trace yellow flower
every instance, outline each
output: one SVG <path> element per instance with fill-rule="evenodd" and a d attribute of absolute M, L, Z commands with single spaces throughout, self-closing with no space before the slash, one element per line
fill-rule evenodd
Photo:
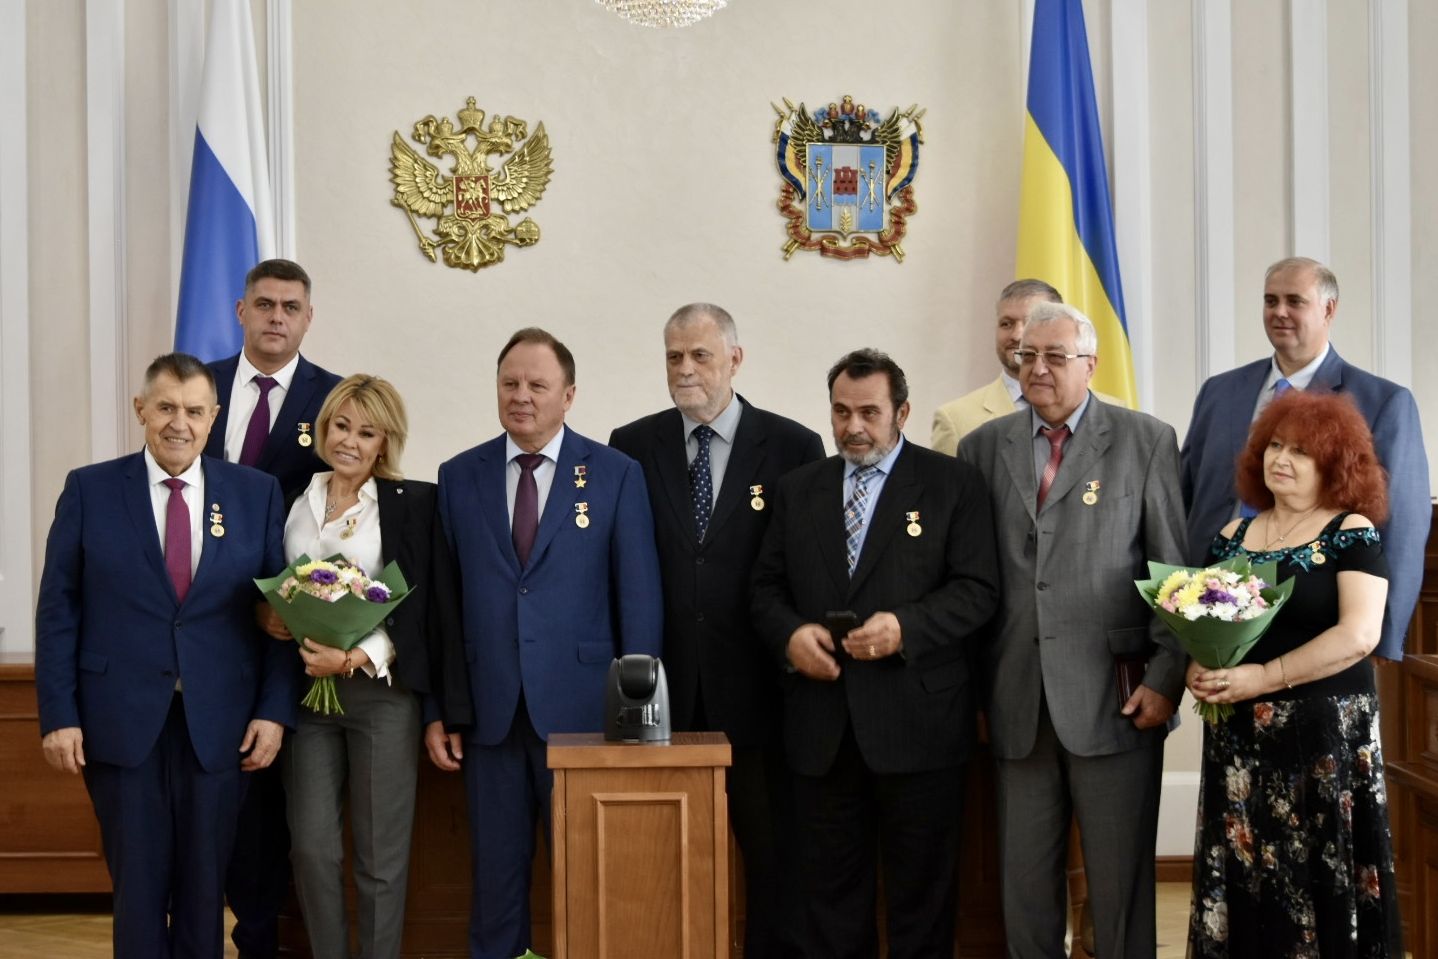
<path fill-rule="evenodd" d="M 1178 607 L 1182 609 L 1195 604 L 1203 593 L 1205 588 L 1203 580 L 1195 577 L 1178 591 L 1177 600 Z"/>
<path fill-rule="evenodd" d="M 1189 574 L 1187 570 L 1175 570 L 1162 583 L 1157 594 L 1157 602 L 1161 604 L 1176 590 L 1188 582 Z"/>

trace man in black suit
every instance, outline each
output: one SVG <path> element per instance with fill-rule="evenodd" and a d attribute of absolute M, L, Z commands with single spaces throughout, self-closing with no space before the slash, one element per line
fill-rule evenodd
<path fill-rule="evenodd" d="M 317 456 L 313 428 L 322 403 L 340 377 L 307 361 L 298 351 L 313 318 L 310 277 L 297 262 L 273 258 L 259 263 L 248 272 L 243 299 L 236 303 L 236 317 L 244 331 L 244 346 L 239 354 L 210 364 L 221 408 L 205 449 L 207 455 L 259 469 L 275 477 L 287 498 L 305 489 L 314 473 L 328 468 Z M 282 784 L 277 765 L 250 775 L 226 885 L 226 896 L 237 920 L 232 935 L 241 959 L 271 959 L 278 951 L 278 917 L 289 883 L 289 841 Z"/>
<path fill-rule="evenodd" d="M 769 508 L 780 477 L 799 465 L 824 457 L 819 435 L 791 420 L 752 406 L 731 388 L 744 356 L 731 315 L 720 307 L 699 302 L 679 308 L 663 327 L 668 384 L 675 406 L 614 430 L 608 444 L 639 461 L 645 472 L 663 575 L 665 618 L 664 653 L 674 730 L 722 730 L 734 748 L 728 782 L 730 815 L 745 864 L 745 957 L 800 956 L 802 918 L 786 901 L 792 898 L 792 856 L 784 853 L 793 825 L 792 791 L 777 732 L 780 701 L 778 674 L 758 643 L 749 614 L 749 578 L 773 509 Z"/>
<path fill-rule="evenodd" d="M 969 465 L 907 442 L 900 433 L 910 410 L 904 373 L 886 354 L 865 348 L 842 357 L 828 373 L 831 421 L 840 455 L 798 468 L 782 480 L 753 580 L 753 615 L 762 642 L 785 668 L 785 739 L 795 785 L 810 948 L 827 959 L 871 959 L 879 954 L 874 922 L 877 862 L 883 861 L 889 955 L 893 959 L 949 955 L 953 948 L 956 862 L 964 766 L 974 739 L 976 702 L 969 650 L 999 602 L 995 547 L 988 495 L 978 473 Z"/>

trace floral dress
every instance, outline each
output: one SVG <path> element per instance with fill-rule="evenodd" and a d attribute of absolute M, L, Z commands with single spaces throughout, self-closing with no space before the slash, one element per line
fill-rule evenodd
<path fill-rule="evenodd" d="M 1190 957 L 1262 957 L 1266 959 L 1403 956 L 1372 665 L 1365 659 L 1334 675 L 1236 705 L 1232 717 L 1205 729 L 1189 937 Z M 1249 521 L 1244 519 L 1231 539 L 1219 535 L 1210 550 L 1218 560 L 1247 553 L 1254 562 L 1279 561 L 1279 580 L 1296 579 L 1292 597 L 1245 660 L 1262 664 L 1298 647 L 1338 621 L 1338 571 L 1355 570 L 1388 578 L 1378 533 L 1373 528 L 1342 530 L 1342 513 L 1311 544 L 1270 552 L 1249 552 L 1241 546 Z"/>

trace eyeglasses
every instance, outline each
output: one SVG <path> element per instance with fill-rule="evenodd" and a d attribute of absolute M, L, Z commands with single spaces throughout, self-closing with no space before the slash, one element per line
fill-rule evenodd
<path fill-rule="evenodd" d="M 1042 357 L 1046 367 L 1053 369 L 1063 368 L 1071 360 L 1082 358 L 1092 358 L 1094 354 L 1065 353 L 1058 351 L 1037 351 L 1029 349 L 1012 350 L 1011 356 L 1022 366 L 1030 366 L 1034 364 L 1037 358 Z"/>

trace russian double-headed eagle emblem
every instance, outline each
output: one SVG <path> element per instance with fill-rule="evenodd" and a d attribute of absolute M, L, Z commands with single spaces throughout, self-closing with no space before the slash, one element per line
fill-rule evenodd
<path fill-rule="evenodd" d="M 902 112 L 895 108 L 887 119 L 847 95 L 810 114 L 802 102 L 797 106 L 784 98 L 784 108 L 773 105 L 778 117 L 773 136 L 779 173 L 784 179 L 777 207 L 788 221 L 784 256 L 787 261 L 797 249 L 817 250 L 823 255 L 843 259 L 866 257 L 870 254 L 891 255 L 901 263 L 907 218 L 917 211 L 912 184 L 918 165 L 919 146 L 924 142 L 920 122 L 925 111 L 912 106 Z"/>
<path fill-rule="evenodd" d="M 475 271 L 503 260 L 506 244 L 529 247 L 540 240 L 540 227 L 529 216 L 512 226 L 506 214 L 526 211 L 541 199 L 552 173 L 550 145 L 542 121 L 529 136 L 526 122 L 515 117 L 495 115 L 484 129 L 485 111 L 478 109 L 473 96 L 458 113 L 459 128 L 447 118 L 426 117 L 415 124 L 411 136 L 431 157 L 453 156 L 451 175 L 446 176 L 405 142 L 397 130 L 393 135 L 390 168 L 394 191 L 392 204 L 406 211 L 423 253 L 433 262 L 439 249 L 447 265 Z M 438 218 L 432 237 L 426 235 L 417 218 Z M 496 172 L 490 167 L 489 156 L 510 153 Z"/>

